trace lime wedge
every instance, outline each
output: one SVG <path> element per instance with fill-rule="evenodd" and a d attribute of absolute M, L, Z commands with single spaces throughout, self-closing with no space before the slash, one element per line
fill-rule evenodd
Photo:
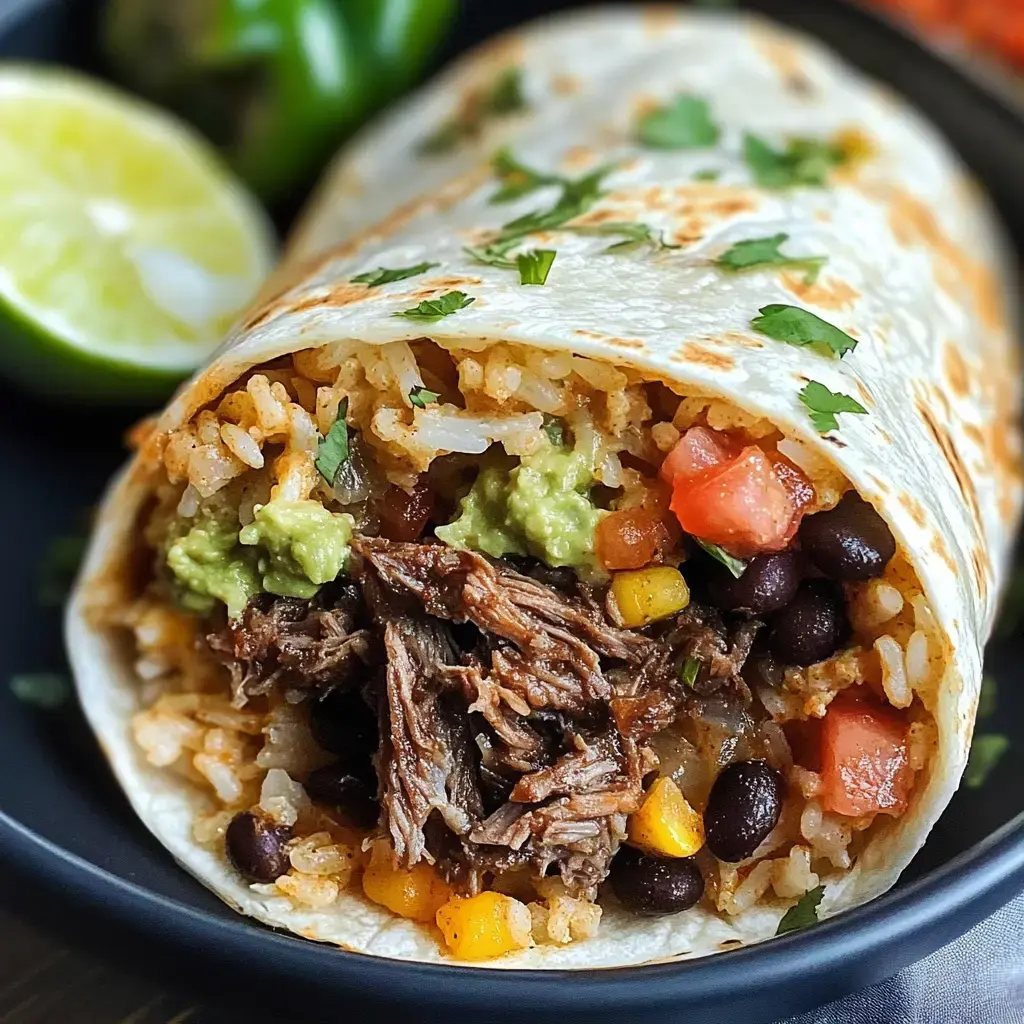
<path fill-rule="evenodd" d="M 37 393 L 97 401 L 147 401 L 161 396 L 211 353 L 270 268 L 273 248 L 271 227 L 260 207 L 231 176 L 205 142 L 171 117 L 91 80 L 56 69 L 10 66 L 0 68 L 0 371 Z"/>

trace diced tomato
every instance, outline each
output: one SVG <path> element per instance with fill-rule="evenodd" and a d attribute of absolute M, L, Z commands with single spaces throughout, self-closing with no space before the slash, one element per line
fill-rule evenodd
<path fill-rule="evenodd" d="M 673 486 L 680 481 L 691 481 L 707 471 L 730 461 L 738 456 L 742 448 L 741 443 L 728 434 L 701 426 L 689 428 L 665 458 L 658 473 L 663 480 Z"/>
<path fill-rule="evenodd" d="M 905 718 L 894 709 L 843 695 L 832 702 L 822 723 L 822 805 L 825 810 L 844 815 L 859 816 L 880 813 L 899 815 L 905 810 L 914 774 L 908 763 L 907 742 L 908 727 Z"/>
<path fill-rule="evenodd" d="M 377 504 L 381 533 L 387 539 L 399 541 L 413 541 L 420 537 L 434 509 L 435 497 L 433 490 L 424 483 L 420 481 L 411 493 L 397 486 L 391 486 L 384 493 Z"/>
<path fill-rule="evenodd" d="M 595 549 L 598 560 L 603 567 L 610 570 L 638 569 L 659 561 L 669 543 L 668 531 L 657 516 L 643 508 L 632 508 L 611 513 L 602 519 L 595 532 Z"/>
<path fill-rule="evenodd" d="M 703 540 L 720 545 L 739 558 L 749 557 L 759 553 L 782 550 L 787 544 L 795 507 L 786 489 L 774 473 L 771 462 L 759 447 L 749 446 L 737 457 L 720 468 L 702 473 L 690 480 L 677 478 L 670 507 L 686 532 Z"/>
<path fill-rule="evenodd" d="M 791 750 L 794 762 L 798 765 L 812 772 L 821 772 L 821 741 L 822 721 L 815 718 L 804 720 L 795 719 L 785 723 L 783 729 Z"/>
<path fill-rule="evenodd" d="M 768 454 L 773 464 L 773 469 L 776 476 L 784 486 L 794 506 L 794 510 L 791 522 L 784 540 L 784 546 L 788 545 L 797 532 L 806 509 L 814 503 L 816 496 L 813 486 L 801 470 L 784 456 L 777 452 L 772 452 Z"/>

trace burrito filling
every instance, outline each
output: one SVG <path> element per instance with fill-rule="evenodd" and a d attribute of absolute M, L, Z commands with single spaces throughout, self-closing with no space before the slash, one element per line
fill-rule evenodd
<path fill-rule="evenodd" d="M 132 629 L 144 691 L 132 731 L 148 762 L 185 776 L 209 794 L 209 811 L 194 824 L 195 840 L 221 852 L 258 892 L 309 907 L 327 907 L 348 887 L 401 916 L 438 928 L 452 957 L 479 960 L 540 943 L 568 943 L 594 934 L 609 903 L 643 915 L 681 913 L 698 904 L 729 916 L 763 903 L 785 908 L 849 870 L 870 838 L 893 827 L 923 786 L 936 735 L 931 710 L 945 659 L 928 604 L 884 520 L 819 453 L 729 402 L 573 354 L 507 345 L 423 340 L 382 345 L 339 343 L 259 366 L 169 438 L 140 537 L 145 574 L 124 624 Z"/>

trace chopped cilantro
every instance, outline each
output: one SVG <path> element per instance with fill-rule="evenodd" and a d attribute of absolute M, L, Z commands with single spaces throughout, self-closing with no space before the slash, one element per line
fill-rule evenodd
<path fill-rule="evenodd" d="M 713 262 L 720 267 L 733 272 L 737 272 L 765 266 L 791 267 L 806 270 L 805 283 L 811 283 L 816 280 L 821 268 L 827 260 L 827 256 L 789 257 L 780 252 L 780 246 L 787 241 L 789 236 L 783 232 L 772 236 L 743 240 L 734 244 Z"/>
<path fill-rule="evenodd" d="M 520 68 L 512 66 L 501 71 L 488 88 L 476 92 L 458 114 L 440 123 L 434 131 L 420 140 L 418 147 L 419 152 L 430 155 L 446 152 L 459 144 L 462 140 L 477 135 L 488 118 L 501 116 L 526 108 L 527 104 L 522 88 L 522 73 Z"/>
<path fill-rule="evenodd" d="M 544 414 L 544 418 L 543 429 L 552 445 L 557 447 L 565 444 L 565 426 L 564 421 L 557 417 L 548 414 Z"/>
<path fill-rule="evenodd" d="M 505 243 L 496 243 L 480 247 L 464 246 L 463 251 L 477 261 L 501 269 L 517 269 L 516 261 L 504 254 L 515 245 L 518 239 Z"/>
<path fill-rule="evenodd" d="M 46 547 L 38 567 L 37 600 L 42 607 L 58 607 L 62 605 L 69 592 L 85 552 L 87 541 L 86 536 L 76 535 L 69 535 L 54 538 Z"/>
<path fill-rule="evenodd" d="M 44 710 L 57 710 L 69 699 L 71 692 L 71 682 L 65 674 L 51 672 L 35 672 L 33 673 L 23 673 L 12 676 L 9 683 L 11 691 L 18 700 Z"/>
<path fill-rule="evenodd" d="M 440 397 L 438 393 L 431 391 L 424 387 L 420 386 L 416 386 L 411 389 L 408 396 L 412 405 L 422 409 L 426 407 L 428 403 L 436 403 Z"/>
<path fill-rule="evenodd" d="M 743 147 L 744 157 L 751 170 L 758 185 L 766 188 L 779 189 L 798 186 L 824 186 L 833 167 L 844 162 L 846 156 L 842 149 L 829 143 L 818 140 L 800 138 L 790 139 L 784 150 L 776 150 L 758 136 L 748 133 L 744 136 Z"/>
<path fill-rule="evenodd" d="M 523 164 L 513 156 L 508 148 L 503 148 L 496 153 L 492 159 L 492 167 L 501 184 L 501 188 L 488 199 L 491 204 L 498 204 L 511 201 L 538 189 L 546 186 L 564 183 L 565 179 L 560 175 L 537 172 Z"/>
<path fill-rule="evenodd" d="M 516 265 L 519 272 L 521 285 L 544 285 L 556 255 L 554 250 L 540 249 L 516 255 Z"/>
<path fill-rule="evenodd" d="M 406 310 L 394 312 L 393 316 L 406 318 L 418 322 L 433 322 L 452 314 L 466 307 L 474 302 L 476 298 L 468 297 L 463 291 L 452 291 L 443 294 L 436 299 L 422 301 L 416 306 Z"/>
<path fill-rule="evenodd" d="M 435 262 L 423 262 L 412 266 L 401 268 L 388 268 L 380 267 L 375 270 L 358 275 L 351 279 L 352 283 L 364 283 L 370 288 L 398 281 L 421 274 L 430 269 L 441 265 Z"/>
<path fill-rule="evenodd" d="M 817 910 L 824 893 L 824 887 L 820 886 L 807 893 L 793 906 L 789 909 L 781 920 L 776 931 L 776 937 L 790 932 L 803 929 L 818 923 Z"/>
<path fill-rule="evenodd" d="M 989 733 L 974 736 L 967 764 L 964 773 L 963 780 L 966 787 L 972 789 L 981 788 L 1010 745 L 1010 739 L 1005 734 Z"/>
<path fill-rule="evenodd" d="M 656 235 L 649 225 L 636 222 L 610 222 L 605 224 L 576 226 L 569 228 L 574 232 L 587 235 L 621 235 L 623 239 L 607 247 L 604 253 L 619 253 L 633 250 L 647 243 L 657 249 L 677 249 L 681 246 L 666 243 L 662 236 Z"/>
<path fill-rule="evenodd" d="M 701 667 L 701 663 L 699 659 L 692 657 L 687 657 L 680 671 L 680 680 L 687 686 L 691 688 L 694 686 Z"/>
<path fill-rule="evenodd" d="M 712 182 L 718 180 L 721 175 L 721 171 L 716 169 L 707 169 L 696 172 L 693 177 L 693 181 Z"/>
<path fill-rule="evenodd" d="M 344 397 L 339 404 L 337 416 L 325 437 L 319 442 L 315 467 L 330 486 L 333 486 L 339 470 L 349 457 L 349 439 L 346 419 L 348 408 L 348 398 Z"/>
<path fill-rule="evenodd" d="M 822 434 L 838 429 L 837 413 L 867 414 L 867 410 L 853 398 L 845 394 L 831 392 L 828 388 L 816 381 L 810 381 L 799 393 L 800 400 L 808 408 L 813 426 Z"/>
<path fill-rule="evenodd" d="M 674 150 L 712 146 L 717 143 L 720 133 L 719 128 L 711 119 L 707 102 L 699 97 L 680 94 L 671 101 L 644 114 L 638 120 L 637 135 L 640 142 L 648 147 Z"/>
<path fill-rule="evenodd" d="M 795 306 L 783 304 L 771 304 L 759 309 L 761 315 L 751 320 L 751 326 L 760 333 L 777 340 L 797 346 L 814 346 L 820 351 L 840 357 L 856 348 L 858 342 L 848 334 L 807 310 Z"/>
<path fill-rule="evenodd" d="M 530 212 L 502 226 L 497 242 L 507 243 L 533 233 L 558 227 L 587 211 L 602 195 L 601 184 L 604 177 L 612 170 L 611 166 L 603 165 L 578 179 L 563 180 L 561 196 L 550 209 Z"/>
<path fill-rule="evenodd" d="M 695 541 L 704 551 L 724 565 L 735 578 L 741 578 L 747 567 L 746 562 L 730 554 L 720 546 L 694 537 Z"/>

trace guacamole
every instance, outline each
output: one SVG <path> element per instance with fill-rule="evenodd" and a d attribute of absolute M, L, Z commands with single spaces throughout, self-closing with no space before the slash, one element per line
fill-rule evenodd
<path fill-rule="evenodd" d="M 202 614 L 211 612 L 218 600 L 224 603 L 231 618 L 239 616 L 252 596 L 264 591 L 282 596 L 311 598 L 323 584 L 332 580 L 345 568 L 354 521 L 349 515 L 332 513 L 313 500 L 290 501 L 279 499 L 257 508 L 253 522 L 239 531 L 236 511 L 230 509 L 200 510 L 194 520 L 179 520 L 171 530 L 164 560 L 174 576 L 175 598 L 184 609 Z"/>
<path fill-rule="evenodd" d="M 594 482 L 593 471 L 587 459 L 580 453 L 553 445 L 514 464 L 509 460 L 493 461 L 481 470 L 470 491 L 462 501 L 458 518 L 435 531 L 439 539 L 453 547 L 477 550 L 495 557 L 507 555 L 532 555 L 552 566 L 591 567 L 594 563 L 594 532 L 599 521 L 606 513 L 590 500 L 589 491 Z"/>
<path fill-rule="evenodd" d="M 277 499 L 257 508 L 253 522 L 239 531 L 238 538 L 241 545 L 260 547 L 257 563 L 264 591 L 278 595 L 305 598 L 313 597 L 321 585 L 336 578 L 342 570 L 347 560 L 354 522 L 350 515 L 330 512 L 317 501 Z"/>
<path fill-rule="evenodd" d="M 240 616 L 250 598 L 260 592 L 260 580 L 257 572 L 255 552 L 240 548 L 238 544 L 238 522 L 234 512 L 201 510 L 192 521 L 179 520 L 172 528 L 165 554 L 166 564 L 175 577 L 175 598 L 184 609 L 202 614 L 212 611 L 217 601 L 225 603 L 230 617 Z"/>

